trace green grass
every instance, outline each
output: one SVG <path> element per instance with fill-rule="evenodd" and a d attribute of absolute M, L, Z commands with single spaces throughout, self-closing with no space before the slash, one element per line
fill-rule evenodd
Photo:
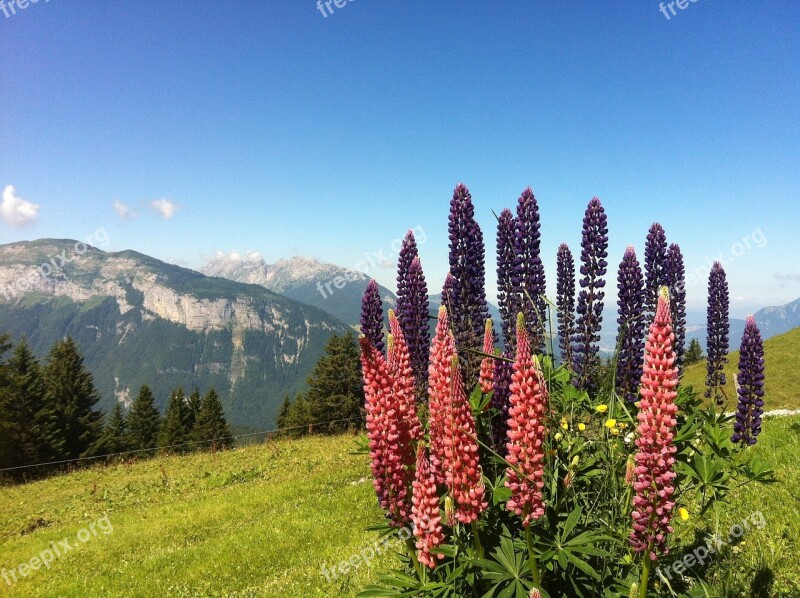
<path fill-rule="evenodd" d="M 159 458 L 130 465 L 101 466 L 24 485 L 0 489 L 0 567 L 16 567 L 65 537 L 74 542 L 77 532 L 107 514 L 114 531 L 99 534 L 52 563 L 51 568 L 35 571 L 10 588 L 0 577 L 0 595 L 23 596 L 354 596 L 364 585 L 374 582 L 379 571 L 392 566 L 390 552 L 328 583 L 320 572 L 323 565 L 331 567 L 373 546 L 377 535 L 364 529 L 382 520 L 369 479 L 367 457 L 352 454 L 353 436 L 329 438 L 318 437 L 251 446 L 222 453 Z M 771 579 L 771 593 L 763 596 L 800 596 L 800 501 L 800 417 L 769 419 L 755 451 L 771 461 L 781 479 L 780 485 L 739 488 L 730 506 L 722 506 L 720 524 L 724 529 L 760 509 L 768 524 L 747 534 L 739 545 L 726 549 L 708 575 L 714 583 L 714 596 L 747 597 L 756 571 L 759 584 Z M 676 524 L 676 533 L 691 532 L 695 517 Z"/>
<path fill-rule="evenodd" d="M 798 357 L 800 353 L 800 327 L 770 339 L 764 342 L 765 358 L 765 409 L 769 410 L 781 408 L 800 409 L 800 367 L 798 367 Z M 695 390 L 702 392 L 705 386 L 706 370 L 706 360 L 687 367 L 683 379 L 684 384 L 693 386 Z M 736 396 L 734 385 L 734 375 L 738 368 L 739 351 L 737 350 L 729 354 L 729 361 L 725 369 L 727 380 L 724 390 L 730 400 L 729 409 L 733 409 Z M 732 341 L 731 345 L 738 347 L 738 342 Z"/>

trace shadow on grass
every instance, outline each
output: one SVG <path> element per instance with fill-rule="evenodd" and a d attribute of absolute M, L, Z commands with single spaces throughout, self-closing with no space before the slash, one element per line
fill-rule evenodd
<path fill-rule="evenodd" d="M 750 585 L 750 598 L 769 598 L 773 595 L 771 591 L 774 584 L 775 578 L 774 574 L 770 568 L 766 567 L 761 567 L 756 573 Z"/>

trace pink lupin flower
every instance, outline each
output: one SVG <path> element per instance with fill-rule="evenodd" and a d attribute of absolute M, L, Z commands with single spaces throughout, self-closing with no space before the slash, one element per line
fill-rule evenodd
<path fill-rule="evenodd" d="M 433 472 L 439 484 L 445 484 L 445 478 L 443 469 L 444 455 L 444 448 L 442 443 L 445 411 L 444 406 L 448 403 L 453 381 L 452 376 L 452 360 L 455 353 L 455 340 L 449 328 L 449 319 L 445 306 L 440 306 L 436 329 L 430 350 L 428 385 L 428 398 L 430 446 L 430 458 Z"/>
<path fill-rule="evenodd" d="M 398 411 L 397 416 L 401 421 L 405 421 L 407 425 L 402 427 L 402 433 L 409 438 L 400 440 L 409 452 L 409 458 L 413 461 L 414 456 L 411 441 L 415 442 L 422 437 L 422 427 L 417 414 L 416 405 L 416 383 L 414 378 L 409 349 L 399 321 L 394 311 L 389 309 L 389 322 L 391 346 L 388 357 L 388 365 L 394 381 L 392 390 L 395 407 Z"/>
<path fill-rule="evenodd" d="M 417 451 L 415 478 L 413 482 L 412 513 L 413 532 L 416 540 L 417 555 L 419 562 L 432 569 L 436 567 L 436 559 L 442 560 L 445 555 L 430 552 L 443 543 L 444 537 L 435 477 L 432 471 L 424 446 L 419 444 Z"/>
<path fill-rule="evenodd" d="M 412 404 L 414 384 L 413 378 L 409 381 L 405 378 L 408 358 L 404 340 L 401 334 L 396 340 L 392 335 L 389 340 L 391 363 L 364 336 L 360 337 L 362 372 L 364 380 L 367 436 L 368 434 L 373 484 L 381 505 L 387 512 L 387 516 L 395 527 L 401 527 L 410 521 L 411 511 L 411 487 L 415 457 L 413 442 L 419 436 L 420 426 L 413 404 L 409 407 L 405 389 L 411 388 Z"/>
<path fill-rule="evenodd" d="M 542 495 L 543 481 L 544 443 L 547 428 L 543 425 L 548 398 L 548 392 L 536 357 L 531 354 L 530 341 L 525 327 L 523 314 L 519 313 L 517 320 L 516 336 L 517 351 L 513 368 L 508 425 L 507 461 L 514 467 L 508 467 L 506 485 L 513 493 L 507 504 L 508 509 L 522 518 L 523 526 L 528 527 L 535 520 L 544 515 L 545 509 Z"/>
<path fill-rule="evenodd" d="M 493 390 L 494 384 L 494 359 L 490 357 L 485 356 L 481 362 L 479 381 L 480 386 L 483 393 L 487 394 Z M 483 353 L 490 355 L 494 353 L 493 339 L 492 318 L 487 318 L 485 326 L 485 331 L 483 345 Z"/>
<path fill-rule="evenodd" d="M 630 535 L 631 546 L 636 553 L 646 553 L 654 562 L 660 554 L 667 554 L 666 536 L 673 531 L 671 523 L 674 506 L 672 498 L 674 487 L 672 482 L 675 477 L 674 466 L 676 448 L 673 444 L 676 426 L 677 405 L 673 402 L 677 395 L 678 373 L 671 320 L 668 288 L 661 287 L 654 321 L 651 325 L 645 346 L 644 366 L 640 390 L 641 397 L 638 415 L 636 465 L 634 469 L 633 530 Z"/>
<path fill-rule="evenodd" d="M 441 444 L 444 449 L 444 469 L 445 481 L 455 506 L 455 519 L 464 524 L 469 524 L 476 520 L 487 507 L 481 467 L 479 463 L 479 447 L 477 441 L 475 421 L 469 404 L 460 370 L 458 357 L 454 355 L 451 362 L 451 376 L 452 384 L 451 391 L 442 409 L 444 416 Z"/>

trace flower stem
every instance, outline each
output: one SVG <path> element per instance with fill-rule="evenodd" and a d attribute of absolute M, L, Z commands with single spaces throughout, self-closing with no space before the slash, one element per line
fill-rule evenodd
<path fill-rule="evenodd" d="M 639 592 L 639 598 L 646 598 L 650 571 L 651 562 L 649 557 L 650 556 L 646 554 L 642 565 L 642 569 Z"/>
<path fill-rule="evenodd" d="M 525 538 L 529 556 L 529 561 L 534 583 L 539 587 L 541 586 L 541 578 L 535 553 L 533 547 L 532 535 L 530 529 L 530 525 L 525 526 Z"/>
<path fill-rule="evenodd" d="M 419 580 L 424 582 L 424 571 L 419 562 L 416 552 L 416 546 L 414 540 L 411 538 L 406 539 L 406 544 L 410 557 L 412 561 Z"/>
<path fill-rule="evenodd" d="M 473 520 L 471 524 L 474 538 L 474 543 L 477 556 L 482 559 L 484 556 L 484 550 L 480 540 L 478 529 L 478 520 Z"/>

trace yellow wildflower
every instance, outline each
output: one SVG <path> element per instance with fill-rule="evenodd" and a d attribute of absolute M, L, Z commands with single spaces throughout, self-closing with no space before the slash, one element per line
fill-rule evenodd
<path fill-rule="evenodd" d="M 604 413 L 608 410 L 608 406 L 605 404 L 601 404 L 596 407 L 596 411 L 600 413 Z"/>
<path fill-rule="evenodd" d="M 689 513 L 687 509 L 683 507 L 680 507 L 678 511 L 680 516 L 681 520 L 686 521 L 689 519 Z"/>

